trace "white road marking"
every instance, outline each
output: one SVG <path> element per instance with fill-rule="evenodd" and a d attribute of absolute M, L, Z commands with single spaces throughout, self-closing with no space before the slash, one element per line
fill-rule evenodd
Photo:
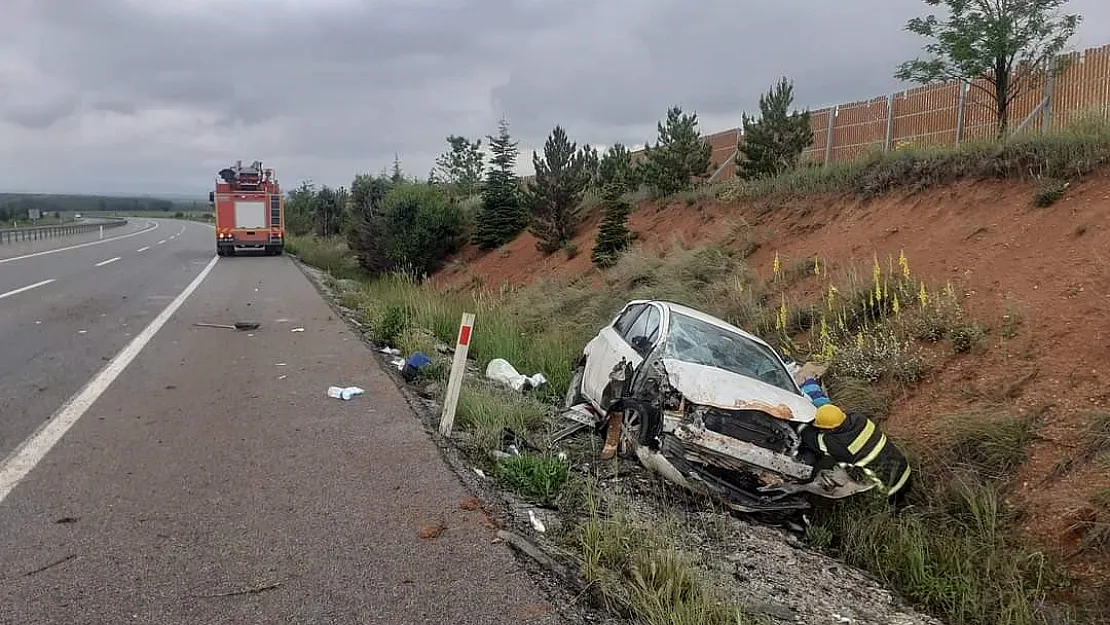
<path fill-rule="evenodd" d="M 0 264 L 66 251 L 76 249 L 123 239 L 147 233 L 159 227 L 158 222 L 147 222 L 151 227 L 132 233 L 81 244 L 50 250 L 48 250 L 10 258 L 0 259 Z"/>
<path fill-rule="evenodd" d="M 136 253 L 140 253 L 149 250 L 150 248 L 149 246 L 145 246 L 143 247 L 138 249 Z"/>
<path fill-rule="evenodd" d="M 165 243 L 166 243 L 166 239 L 163 239 L 159 241 L 158 240 L 157 245 L 161 245 Z"/>
<path fill-rule="evenodd" d="M 217 263 L 219 257 L 214 255 L 203 270 L 158 316 L 131 341 L 75 395 L 68 400 L 57 412 L 7 457 L 0 465 L 0 504 L 79 419 L 110 386 L 200 285 Z"/>
<path fill-rule="evenodd" d="M 0 294 L 0 299 L 2 299 L 21 293 L 55 282 L 57 279 L 48 279 L 4 293 Z"/>
<path fill-rule="evenodd" d="M 101 267 L 116 261 L 120 260 L 122 258 L 117 256 L 117 257 L 112 258 L 96 263 L 94 267 Z"/>

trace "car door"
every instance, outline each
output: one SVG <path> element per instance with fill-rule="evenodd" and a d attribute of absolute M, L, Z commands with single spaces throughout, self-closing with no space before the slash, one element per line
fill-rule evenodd
<path fill-rule="evenodd" d="M 582 393 L 596 408 L 601 406 L 602 394 L 609 381 L 609 375 L 614 365 L 620 360 L 621 346 L 624 340 L 623 336 L 647 305 L 643 302 L 634 302 L 628 304 L 617 316 L 612 323 L 602 328 L 586 347 L 587 356 L 583 373 Z"/>
<path fill-rule="evenodd" d="M 587 398 L 600 407 L 609 399 L 604 392 L 610 381 L 609 376 L 614 367 L 624 358 L 630 363 L 635 371 L 660 340 L 662 327 L 662 311 L 658 305 L 651 303 L 638 305 L 636 310 L 628 310 L 628 316 L 622 315 L 615 324 L 603 331 L 605 347 L 595 358 L 592 352 L 587 368 L 593 365 L 593 369 L 586 372 L 584 379 L 590 380 Z"/>

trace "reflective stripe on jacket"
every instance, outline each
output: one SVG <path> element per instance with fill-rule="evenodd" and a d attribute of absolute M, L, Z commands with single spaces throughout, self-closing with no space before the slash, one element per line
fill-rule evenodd
<path fill-rule="evenodd" d="M 836 429 L 822 430 L 813 426 L 807 426 L 801 429 L 801 437 L 806 444 L 835 460 L 859 467 L 879 483 L 886 494 L 891 497 L 904 487 L 911 474 L 911 469 L 905 457 L 897 447 L 873 421 L 857 413 L 849 413 L 844 423 Z"/>

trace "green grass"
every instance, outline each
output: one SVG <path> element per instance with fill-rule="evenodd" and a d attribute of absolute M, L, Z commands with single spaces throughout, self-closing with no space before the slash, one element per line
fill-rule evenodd
<path fill-rule="evenodd" d="M 596 487 L 592 482 L 586 486 L 587 513 L 584 521 L 567 534 L 563 543 L 575 556 L 587 582 L 600 588 L 615 612 L 630 612 L 637 622 L 647 625 L 749 625 L 756 622 L 738 606 L 733 599 L 705 580 L 698 564 L 698 555 L 679 543 L 678 536 L 682 535 L 676 519 L 647 519 L 630 508 L 599 505 Z"/>
<path fill-rule="evenodd" d="M 910 449 L 916 472 L 910 507 L 896 513 L 887 503 L 864 499 L 847 502 L 822 511 L 811 533 L 822 547 L 830 547 L 845 561 L 864 568 L 917 604 L 946 619 L 949 625 L 1030 625 L 1043 623 L 1037 607 L 1050 591 L 1065 586 L 1066 580 L 1043 555 L 1023 548 L 1016 539 L 1017 511 L 1007 503 L 1007 491 L 1037 427 L 1035 419 L 997 411 L 952 415 L 936 426 L 942 435 L 931 449 Z"/>
<path fill-rule="evenodd" d="M 494 467 L 493 473 L 500 483 L 532 502 L 542 506 L 551 506 L 558 500 L 569 477 L 569 470 L 567 462 L 554 456 L 525 454 L 498 461 Z"/>

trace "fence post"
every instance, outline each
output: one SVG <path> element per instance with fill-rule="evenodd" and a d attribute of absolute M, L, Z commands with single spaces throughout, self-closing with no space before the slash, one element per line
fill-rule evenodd
<path fill-rule="evenodd" d="M 1054 96 L 1056 58 L 1054 57 L 1049 61 L 1044 92 L 1044 106 L 1042 110 L 1042 133 L 1047 134 L 1051 130 Z"/>
<path fill-rule="evenodd" d="M 956 144 L 959 145 L 963 139 L 965 122 L 966 98 L 968 85 L 962 80 L 959 87 L 957 110 L 956 137 Z"/>
<path fill-rule="evenodd" d="M 826 167 L 830 164 L 832 153 L 833 144 L 836 113 L 838 109 L 838 106 L 834 106 L 829 108 L 829 116 L 826 137 L 826 145 L 824 161 L 824 166 Z"/>
<path fill-rule="evenodd" d="M 887 105 L 888 107 L 886 125 L 886 137 L 884 147 L 884 151 L 889 151 L 893 148 L 894 138 L 894 121 L 895 117 L 894 112 L 894 104 L 896 100 L 894 93 L 888 95 L 888 100 Z"/>
<path fill-rule="evenodd" d="M 475 315 L 471 313 L 463 313 L 452 365 L 439 426 L 440 433 L 446 437 L 450 436 L 463 380 L 465 376 L 468 349 L 471 341 Z"/>

